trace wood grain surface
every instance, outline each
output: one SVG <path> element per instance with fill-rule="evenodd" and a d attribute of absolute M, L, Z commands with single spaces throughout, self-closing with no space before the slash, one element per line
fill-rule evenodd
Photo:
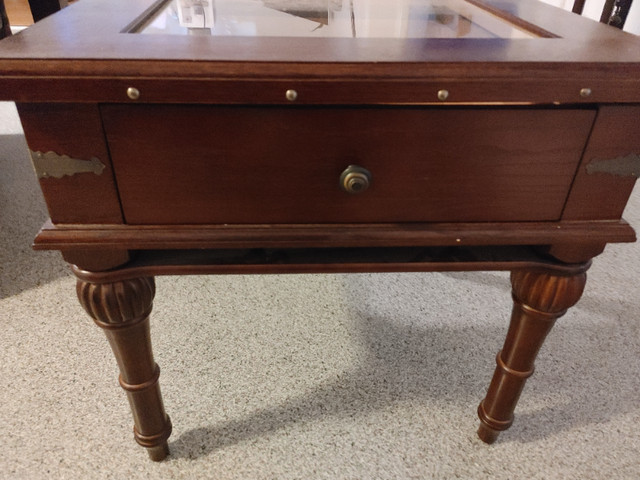
<path fill-rule="evenodd" d="M 102 113 L 125 217 L 127 224 L 288 223 L 495 221 L 558 221 L 595 114 L 593 110 L 466 109 L 369 108 L 236 108 L 181 106 L 103 106 Z M 361 165 L 372 173 L 371 189 L 356 195 L 346 194 L 339 186 L 340 173 L 351 164 Z"/>

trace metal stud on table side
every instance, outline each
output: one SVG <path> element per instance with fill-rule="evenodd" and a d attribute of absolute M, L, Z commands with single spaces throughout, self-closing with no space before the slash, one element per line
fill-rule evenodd
<path fill-rule="evenodd" d="M 437 98 L 441 101 L 446 101 L 449 96 L 449 91 L 444 89 L 442 89 L 437 92 Z"/>
<path fill-rule="evenodd" d="M 296 90 L 290 89 L 286 91 L 285 94 L 286 99 L 292 102 L 296 100 L 298 96 L 298 94 Z"/>
<path fill-rule="evenodd" d="M 136 88 L 132 87 L 129 87 L 126 92 L 128 97 L 133 100 L 135 100 L 139 99 L 140 95 L 140 91 Z"/>

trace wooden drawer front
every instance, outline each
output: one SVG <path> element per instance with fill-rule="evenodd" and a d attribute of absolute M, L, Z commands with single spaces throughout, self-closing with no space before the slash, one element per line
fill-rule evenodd
<path fill-rule="evenodd" d="M 377 108 L 317 108 L 111 105 L 101 109 L 126 222 L 132 224 L 309 223 L 447 221 L 542 221 L 559 219 L 596 112 L 588 110 L 493 109 Z M 357 164 L 372 172 L 371 188 L 357 195 L 343 192 L 338 182 L 342 171 L 350 164 Z"/>

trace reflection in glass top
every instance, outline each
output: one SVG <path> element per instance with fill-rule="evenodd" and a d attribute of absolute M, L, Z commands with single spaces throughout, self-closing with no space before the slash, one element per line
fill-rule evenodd
<path fill-rule="evenodd" d="M 464 0 L 168 0 L 150 20 L 137 29 L 137 33 L 156 34 L 232 36 L 325 37 L 386 38 L 530 38 L 536 36 Z"/>

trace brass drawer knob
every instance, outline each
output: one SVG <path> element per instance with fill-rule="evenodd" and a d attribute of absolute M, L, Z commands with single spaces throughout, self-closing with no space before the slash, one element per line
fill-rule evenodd
<path fill-rule="evenodd" d="M 371 173 L 365 168 L 355 165 L 349 165 L 342 173 L 340 176 L 340 187 L 346 192 L 353 194 L 358 194 L 364 192 L 369 188 L 371 181 Z"/>

